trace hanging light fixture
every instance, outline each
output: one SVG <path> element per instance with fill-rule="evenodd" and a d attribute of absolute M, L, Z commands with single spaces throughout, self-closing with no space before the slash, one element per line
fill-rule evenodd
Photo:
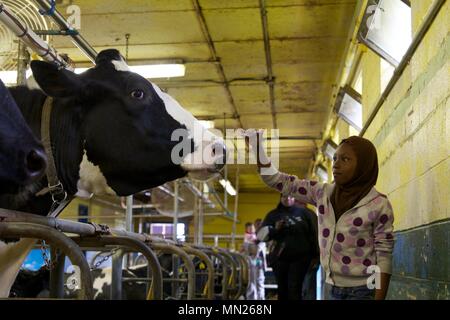
<path fill-rule="evenodd" d="M 234 196 L 236 195 L 236 191 L 232 185 L 229 180 L 221 179 L 219 182 L 229 195 Z"/>

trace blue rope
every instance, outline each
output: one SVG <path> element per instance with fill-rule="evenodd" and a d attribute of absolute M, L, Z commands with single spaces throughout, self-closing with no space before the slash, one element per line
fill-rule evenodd
<path fill-rule="evenodd" d="M 55 13 L 56 7 L 56 0 L 50 0 L 50 5 L 51 5 L 50 9 L 46 11 L 42 9 L 39 9 L 39 13 L 42 15 L 53 15 Z"/>

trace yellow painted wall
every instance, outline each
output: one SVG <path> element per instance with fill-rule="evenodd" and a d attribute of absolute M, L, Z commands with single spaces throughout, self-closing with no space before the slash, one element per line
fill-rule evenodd
<path fill-rule="evenodd" d="M 446 2 L 411 61 L 364 136 L 374 143 L 378 151 L 380 171 L 377 187 L 379 191 L 387 194 L 393 205 L 395 212 L 395 230 L 401 230 L 425 224 L 450 217 L 449 209 L 450 153 L 450 122 L 449 118 L 450 106 L 449 100 L 450 92 L 450 44 L 449 40 L 450 12 L 450 4 Z M 369 50 L 363 56 L 363 118 L 366 119 L 379 95 L 380 66 L 378 57 Z M 433 0 L 412 0 L 412 16 L 413 32 L 417 31 Z"/>
<path fill-rule="evenodd" d="M 106 207 L 95 202 L 91 200 L 83 200 L 76 197 L 64 210 L 59 217 L 62 219 L 74 220 L 77 221 L 78 213 L 78 206 L 81 204 L 89 207 L 89 221 L 94 223 L 101 224 L 105 224 L 113 228 L 125 228 L 125 210 L 117 208 L 117 209 Z"/>
<path fill-rule="evenodd" d="M 381 93 L 380 57 L 375 53 L 369 49 L 363 50 L 363 56 L 361 61 L 362 67 L 363 86 L 362 87 L 362 105 L 364 106 L 363 111 L 363 123 L 366 123 L 366 121 L 373 109 L 377 100 Z"/>
<path fill-rule="evenodd" d="M 274 192 L 272 193 L 262 193 L 258 194 L 252 193 L 242 193 L 239 195 L 238 212 L 238 218 L 239 222 L 236 229 L 237 230 L 236 234 L 242 236 L 245 232 L 245 222 L 253 222 L 258 218 L 264 219 L 265 215 L 271 210 L 277 206 L 279 199 L 279 193 Z M 204 235 L 222 234 L 231 235 L 232 229 L 232 221 L 221 217 L 204 217 Z M 219 240 L 219 247 L 230 248 L 231 242 L 228 238 L 227 240 Z M 229 204 L 230 208 L 234 208 L 234 197 L 229 197 Z M 189 229 L 190 236 L 192 239 L 194 228 L 193 223 L 191 223 Z M 215 241 L 205 239 L 203 244 L 213 245 Z M 236 241 L 236 249 L 238 249 L 243 240 Z"/>

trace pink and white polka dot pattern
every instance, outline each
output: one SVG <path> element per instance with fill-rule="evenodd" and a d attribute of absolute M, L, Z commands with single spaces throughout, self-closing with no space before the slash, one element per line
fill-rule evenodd
<path fill-rule="evenodd" d="M 333 282 L 339 286 L 351 286 L 364 285 L 368 267 L 375 264 L 385 273 L 391 273 L 392 253 L 394 241 L 393 230 L 393 210 L 386 196 L 381 194 L 374 188 L 361 200 L 357 206 L 343 214 L 337 222 L 334 215 L 334 211 L 329 198 L 332 193 L 333 184 L 325 184 L 315 181 L 306 180 L 282 173 L 278 173 L 272 176 L 260 176 L 265 183 L 286 195 L 291 195 L 303 202 L 312 204 L 317 207 L 318 225 L 318 232 L 321 262 L 325 272 L 333 276 Z"/>

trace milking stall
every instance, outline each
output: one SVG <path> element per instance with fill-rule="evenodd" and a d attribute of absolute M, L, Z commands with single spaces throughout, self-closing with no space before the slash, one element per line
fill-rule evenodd
<path fill-rule="evenodd" d="M 185 300 L 177 314 L 206 315 L 185 301 L 198 300 L 220 300 L 247 303 L 276 300 L 450 300 L 449 244 L 450 112 L 450 6 L 443 0 L 0 0 L 0 297 L 4 300 Z M 270 315 L 270 305 L 255 305 L 250 314 Z M 221 314 L 235 314 L 244 310 L 224 307 Z"/>

